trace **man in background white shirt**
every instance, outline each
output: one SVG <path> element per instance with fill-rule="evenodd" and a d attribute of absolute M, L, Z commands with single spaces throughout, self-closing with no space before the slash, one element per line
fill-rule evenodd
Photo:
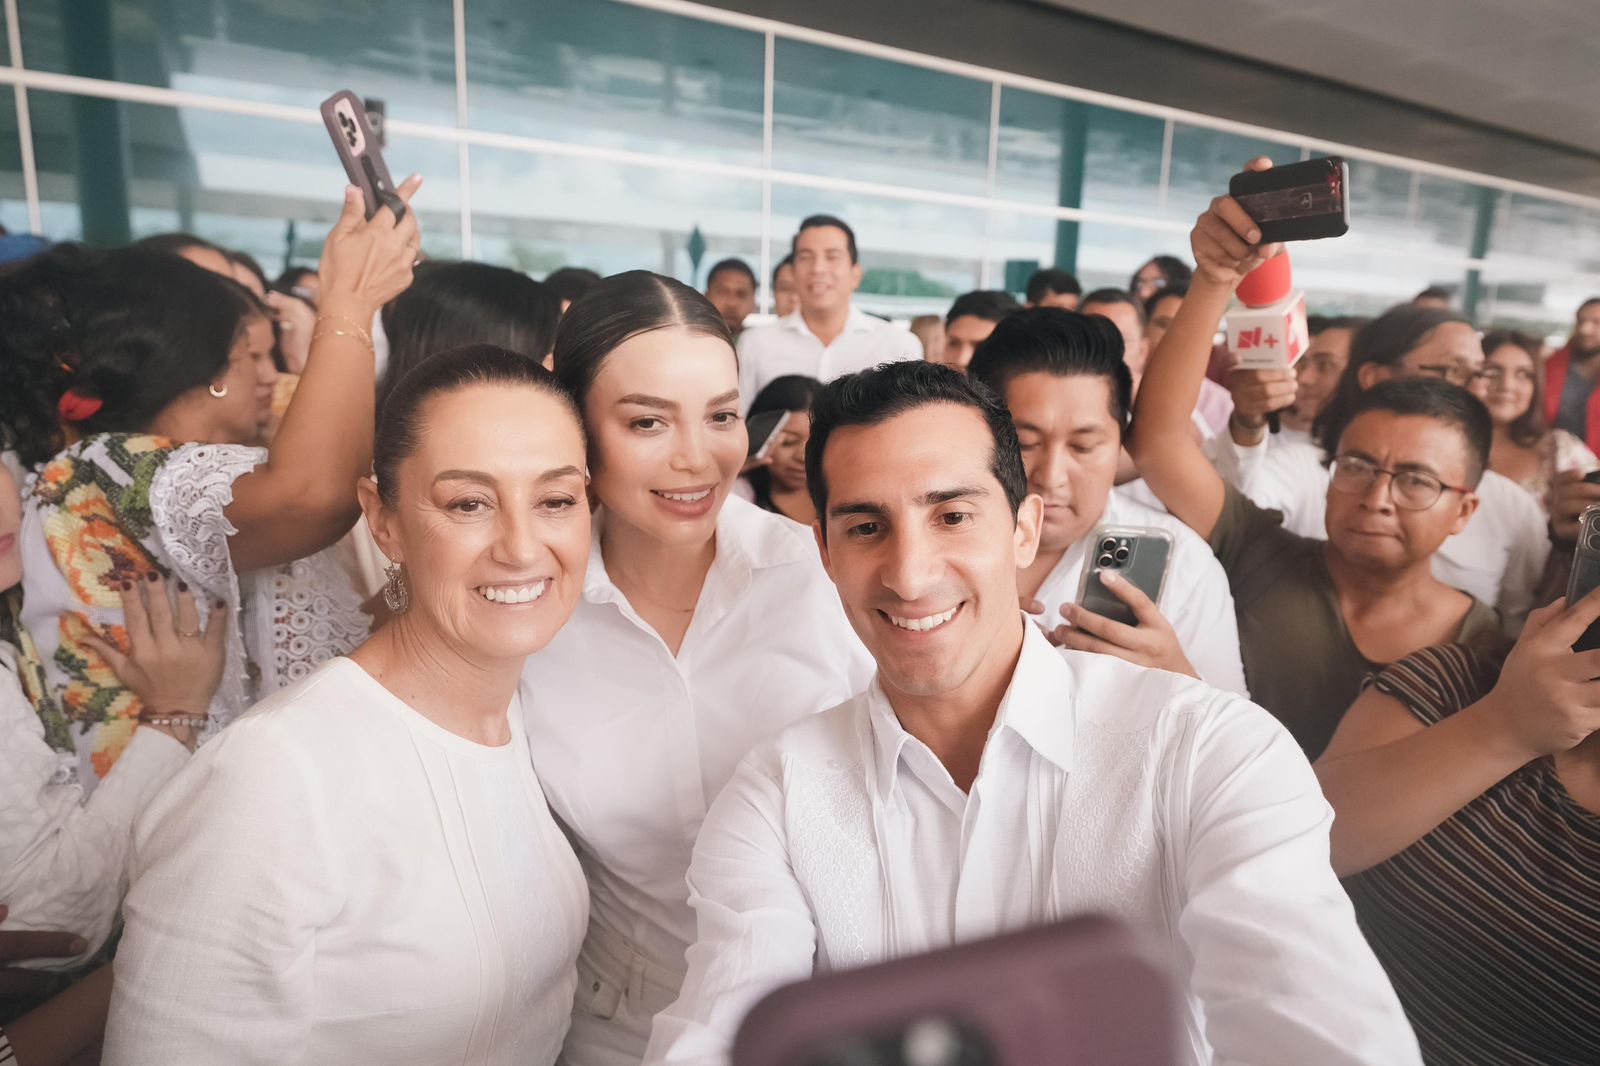
<path fill-rule="evenodd" d="M 699 927 L 680 999 L 656 1018 L 646 1063 L 724 1063 L 741 1017 L 766 991 L 824 970 L 853 967 L 1094 910 L 1131 921 L 1170 955 L 1183 995 L 1181 1062 L 1411 1065 L 1421 1062 L 1416 1041 L 1327 861 L 1331 812 L 1305 759 L 1286 731 L 1257 706 L 1179 675 L 1137 667 L 1109 656 L 1057 651 L 1017 611 L 1015 571 L 1032 561 L 1042 525 L 1042 501 L 1028 494 L 1016 435 L 1004 406 L 988 390 L 944 367 L 910 362 L 863 373 L 826 387 L 815 402 L 807 474 L 819 516 L 818 545 L 853 626 L 877 662 L 877 676 L 865 694 L 788 729 L 750 754 L 707 814 L 687 880 Z"/>
<path fill-rule="evenodd" d="M 843 220 L 827 215 L 814 215 L 803 220 L 792 242 L 792 260 L 799 301 L 799 309 L 769 325 L 744 332 L 739 341 L 742 404 L 746 409 L 763 386 L 776 378 L 794 373 L 825 381 L 885 362 L 923 358 L 921 344 L 909 331 L 855 309 L 850 298 L 863 279 L 854 232 Z"/>

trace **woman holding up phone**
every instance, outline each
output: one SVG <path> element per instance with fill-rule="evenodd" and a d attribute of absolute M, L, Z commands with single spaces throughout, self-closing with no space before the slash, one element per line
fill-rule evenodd
<path fill-rule="evenodd" d="M 809 434 L 811 403 L 822 385 L 817 379 L 802 375 L 786 375 L 769 382 L 756 396 L 747 415 L 753 427 L 762 416 L 784 415 L 766 449 L 762 463 L 744 475 L 758 506 L 809 527 L 817 518 L 807 487 L 804 456 Z M 758 444 L 752 439 L 751 448 Z"/>
<path fill-rule="evenodd" d="M 528 730 L 533 760 L 552 807 L 571 832 L 590 882 L 591 921 L 578 968 L 578 994 L 563 1060 L 577 1066 L 637 1065 L 645 1051 L 652 1017 L 676 998 L 695 929 L 684 876 L 704 812 L 751 746 L 804 716 L 837 704 L 866 686 L 871 663 L 847 622 L 809 533 L 730 494 L 748 451 L 734 347 L 721 316 L 705 297 L 675 280 L 638 270 L 599 282 L 569 308 L 556 334 L 554 373 L 579 403 L 588 437 L 592 493 L 599 499 L 587 580 L 572 621 L 524 671 L 523 695 L 536 705 Z"/>
<path fill-rule="evenodd" d="M 271 691 L 359 641 L 364 631 L 359 614 L 340 613 L 330 597 L 287 597 L 277 570 L 334 544 L 358 517 L 354 484 L 371 466 L 375 367 L 368 327 L 377 308 L 408 286 L 419 240 L 414 212 L 397 221 L 387 207 L 365 221 L 358 191 L 348 188 L 342 213 L 326 241 L 320 270 L 324 291 L 309 357 L 295 400 L 268 448 L 255 447 L 272 396 L 271 330 L 258 301 L 237 284 L 175 255 L 135 247 L 104 252 L 67 247 L 45 254 L 0 282 L 0 363 L 7 377 L 0 391 L 0 429 L 35 475 L 26 485 L 22 543 L 25 589 L 22 623 L 36 638 L 48 688 L 70 725 L 57 742 L 77 755 L 77 776 L 87 790 L 108 773 L 129 743 L 142 706 L 137 694 L 120 683 L 93 638 L 124 641 L 120 585 L 157 575 L 183 582 L 234 617 L 223 680 L 209 707 L 189 708 L 197 728 L 216 728 L 242 712 L 260 691 Z M 407 202 L 421 183 L 414 177 L 399 188 Z"/>

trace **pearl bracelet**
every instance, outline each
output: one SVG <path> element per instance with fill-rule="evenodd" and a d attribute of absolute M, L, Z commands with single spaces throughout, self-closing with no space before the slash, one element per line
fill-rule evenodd
<path fill-rule="evenodd" d="M 179 714 L 177 715 L 152 716 L 146 717 L 142 715 L 139 719 L 140 724 L 170 727 L 186 727 L 199 729 L 210 721 L 210 714 Z"/>

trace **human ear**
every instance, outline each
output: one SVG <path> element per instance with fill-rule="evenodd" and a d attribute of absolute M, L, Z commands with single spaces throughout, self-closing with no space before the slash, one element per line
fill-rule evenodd
<path fill-rule="evenodd" d="M 358 500 L 372 536 L 385 557 L 392 563 L 404 562 L 393 513 L 383 502 L 379 494 L 377 482 L 374 477 L 361 477 L 356 484 Z"/>

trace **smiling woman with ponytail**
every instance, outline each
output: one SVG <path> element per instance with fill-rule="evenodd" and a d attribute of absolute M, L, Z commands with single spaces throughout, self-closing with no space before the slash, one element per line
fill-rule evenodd
<path fill-rule="evenodd" d="M 116 680 L 99 641 L 125 647 L 121 593 L 135 582 L 166 577 L 237 617 L 222 684 L 210 707 L 187 708 L 197 728 L 222 725 L 255 700 L 359 642 L 366 632 L 354 592 L 289 599 L 281 568 L 328 548 L 359 514 L 354 483 L 371 468 L 374 360 L 367 330 L 377 309 L 409 284 L 418 241 L 414 212 L 397 222 L 387 209 L 363 222 L 359 195 L 347 195 L 343 213 L 330 234 L 321 266 L 324 293 L 307 367 L 294 403 L 267 449 L 256 446 L 270 411 L 272 326 L 258 301 L 242 287 L 172 254 L 136 247 L 103 252 L 67 246 L 46 253 L 0 282 L 0 438 L 28 472 L 21 537 L 25 579 L 21 622 L 33 635 L 48 684 L 70 727 L 59 742 L 86 790 L 110 770 L 141 718 L 140 700 Z M 419 183 L 412 180 L 400 189 L 407 200 Z"/>

